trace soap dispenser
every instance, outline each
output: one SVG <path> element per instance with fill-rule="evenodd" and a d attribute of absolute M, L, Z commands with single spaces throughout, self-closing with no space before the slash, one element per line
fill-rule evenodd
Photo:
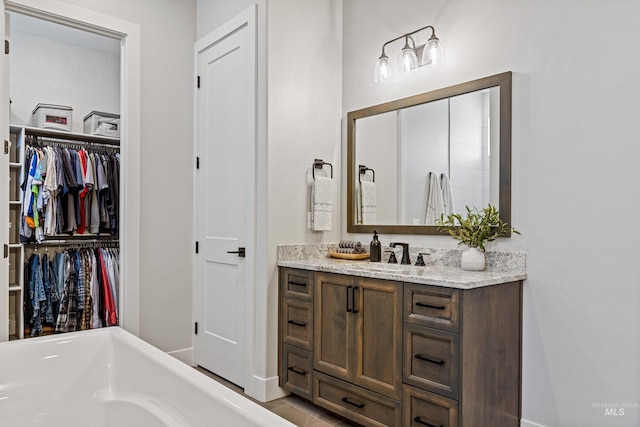
<path fill-rule="evenodd" d="M 373 240 L 371 241 L 370 246 L 370 262 L 380 262 L 381 260 L 381 244 L 378 239 L 378 235 L 376 230 L 374 230 Z"/>

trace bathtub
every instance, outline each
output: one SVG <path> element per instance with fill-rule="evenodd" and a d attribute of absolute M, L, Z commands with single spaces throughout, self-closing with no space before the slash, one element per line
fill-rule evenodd
<path fill-rule="evenodd" d="M 23 427 L 32 425 L 93 427 L 224 426 L 294 426 L 292 424 L 120 328 L 109 328 L 44 337 L 0 344 L 0 427 Z"/>

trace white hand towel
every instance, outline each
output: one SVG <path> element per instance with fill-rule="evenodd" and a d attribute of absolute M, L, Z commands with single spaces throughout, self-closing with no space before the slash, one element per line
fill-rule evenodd
<path fill-rule="evenodd" d="M 427 202 L 425 220 L 425 225 L 437 225 L 436 221 L 441 218 L 441 216 L 444 212 L 443 198 L 442 191 L 438 177 L 435 173 L 430 172 L 428 177 L 427 194 Z"/>
<path fill-rule="evenodd" d="M 362 207 L 361 186 L 359 182 L 356 186 L 356 193 L 355 195 L 356 205 L 355 209 L 356 213 L 356 224 L 362 224 Z"/>
<path fill-rule="evenodd" d="M 362 224 L 376 224 L 377 220 L 377 210 L 376 187 L 374 182 L 366 181 L 362 181 L 360 184 L 360 189 L 359 193 L 360 197 L 361 221 Z"/>
<path fill-rule="evenodd" d="M 455 212 L 455 205 L 449 178 L 446 174 L 441 174 L 441 186 L 443 198 L 444 215 L 447 216 Z"/>
<path fill-rule="evenodd" d="M 332 216 L 333 194 L 333 182 L 331 178 L 327 177 L 315 177 L 312 186 L 311 202 L 312 206 L 312 230 L 317 231 L 330 231 L 332 228 Z"/>

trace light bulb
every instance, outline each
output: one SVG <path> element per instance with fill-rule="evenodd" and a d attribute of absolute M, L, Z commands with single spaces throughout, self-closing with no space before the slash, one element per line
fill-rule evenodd
<path fill-rule="evenodd" d="M 383 52 L 379 58 L 376 63 L 374 70 L 374 81 L 377 83 L 384 83 L 393 80 L 393 75 L 388 56 Z"/>
<path fill-rule="evenodd" d="M 422 64 L 426 66 L 436 67 L 445 63 L 444 53 L 440 45 L 439 40 L 434 34 L 428 41 L 428 45 L 424 48 L 423 53 Z"/>
<path fill-rule="evenodd" d="M 409 47 L 408 38 L 405 38 L 405 45 L 401 51 L 398 56 L 397 69 L 397 74 L 410 74 L 416 71 L 418 66 L 418 59 L 413 48 Z"/>

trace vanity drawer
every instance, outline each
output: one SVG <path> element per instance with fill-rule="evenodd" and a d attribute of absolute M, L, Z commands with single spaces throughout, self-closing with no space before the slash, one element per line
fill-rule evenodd
<path fill-rule="evenodd" d="M 369 391 L 362 388 L 314 371 L 314 395 L 313 402 L 342 416 L 365 426 L 400 426 L 402 417 L 401 403 L 397 401 Z"/>
<path fill-rule="evenodd" d="M 427 426 L 438 427 L 458 427 L 458 402 L 429 392 L 405 385 L 403 388 L 403 427 L 423 427 Z"/>
<path fill-rule="evenodd" d="M 287 268 L 282 268 L 280 277 L 281 285 L 281 296 L 291 298 L 313 302 L 313 292 L 312 279 L 313 273 L 312 271 Z"/>
<path fill-rule="evenodd" d="M 312 353 L 308 351 L 295 347 L 286 344 L 282 344 L 281 371 L 281 386 L 297 394 L 310 400 L 313 400 L 312 385 Z"/>
<path fill-rule="evenodd" d="M 455 399 L 458 399 L 459 373 L 459 335 L 421 326 L 404 324 L 404 341 L 405 345 L 403 382 Z"/>
<path fill-rule="evenodd" d="M 459 332 L 459 299 L 460 291 L 456 289 L 443 288 L 425 285 L 404 284 L 404 321 L 408 323 L 416 324 L 454 332 Z"/>
<path fill-rule="evenodd" d="M 282 335 L 282 341 L 287 344 L 293 345 L 308 350 L 313 350 L 313 306 L 311 302 L 303 301 L 287 298 L 282 298 L 282 305 L 281 327 Z"/>

